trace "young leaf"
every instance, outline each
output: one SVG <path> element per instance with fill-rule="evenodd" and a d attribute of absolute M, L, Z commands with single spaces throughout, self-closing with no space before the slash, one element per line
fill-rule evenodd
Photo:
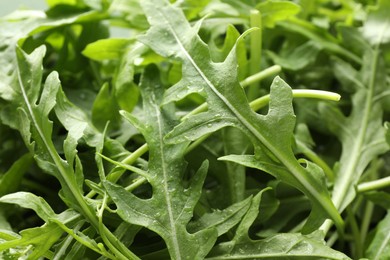
<path fill-rule="evenodd" d="M 292 96 L 290 87 L 281 78 L 276 78 L 271 87 L 271 97 L 269 113 L 265 116 L 259 115 L 252 111 L 237 78 L 236 53 L 234 48 L 223 63 L 213 63 L 210 58 L 208 48 L 201 40 L 197 33 L 198 27 L 191 27 L 182 13 L 167 2 L 155 0 L 141 3 L 151 26 L 146 35 L 139 39 L 161 55 L 178 58 L 183 63 L 183 75 L 182 80 L 166 91 L 165 103 L 178 100 L 191 93 L 197 92 L 206 95 L 209 111 L 189 118 L 176 127 L 166 137 L 168 142 L 177 143 L 189 140 L 193 140 L 227 126 L 233 126 L 242 130 L 251 140 L 255 147 L 255 161 L 256 168 L 264 169 L 263 165 L 269 165 L 273 167 L 266 167 L 267 172 L 299 189 L 311 199 L 313 208 L 310 220 L 316 220 L 306 227 L 306 231 L 312 231 L 319 226 L 321 221 L 329 217 L 341 228 L 344 223 L 329 197 L 322 170 L 317 166 L 310 164 L 306 169 L 296 160 L 291 147 L 295 118 L 291 104 Z M 240 158 L 236 157 L 236 162 L 241 163 Z M 155 39 L 159 39 L 158 43 Z"/>
<path fill-rule="evenodd" d="M 211 213 L 207 213 L 203 215 L 199 220 L 193 221 L 189 223 L 188 228 L 189 232 L 194 233 L 206 228 L 215 227 L 217 230 L 219 236 L 227 232 L 240 221 L 247 211 L 250 205 L 251 197 L 249 197 L 242 201 L 238 202 L 223 210 L 218 210 Z"/>
<path fill-rule="evenodd" d="M 289 17 L 296 15 L 301 10 L 300 6 L 292 2 L 283 1 L 279 1 L 269 0 L 270 1 L 265 1 L 256 5 L 256 10 L 257 8 L 260 12 L 262 16 L 262 24 L 267 27 L 274 27 L 276 22 L 283 20 L 285 20 Z"/>
<path fill-rule="evenodd" d="M 107 181 L 104 182 L 104 186 L 117 207 L 117 211 L 120 217 L 127 222 L 145 227 L 159 234 L 165 240 L 169 252 L 172 259 L 201 259 L 209 252 L 217 237 L 216 230 L 208 228 L 193 234 L 188 233 L 186 227 L 192 216 L 194 208 L 200 196 L 207 169 L 207 162 L 203 163 L 190 182 L 188 187 L 184 186 L 182 178 L 186 164 L 183 159 L 185 149 L 189 143 L 171 144 L 166 144 L 163 138 L 172 128 L 175 123 L 171 111 L 163 107 L 160 109 L 163 87 L 156 76 L 158 72 L 155 67 L 150 67 L 144 74 L 141 89 L 143 100 L 143 113 L 148 116 L 141 120 L 128 113 L 122 113 L 131 123 L 135 125 L 144 136 L 149 148 L 149 154 L 148 171 L 145 177 L 152 186 L 154 195 L 148 200 L 141 199 L 119 186 Z"/>
<path fill-rule="evenodd" d="M 30 154 L 26 154 L 17 160 L 12 166 L 0 179 L 0 196 L 2 196 L 17 191 L 22 180 L 23 176 L 25 173 L 29 168 L 30 167 L 33 160 Z"/>
<path fill-rule="evenodd" d="M 91 59 L 100 61 L 101 60 L 115 59 L 119 59 L 124 53 L 127 47 L 131 42 L 129 39 L 115 38 L 99 40 L 90 44 L 83 50 L 82 54 Z"/>

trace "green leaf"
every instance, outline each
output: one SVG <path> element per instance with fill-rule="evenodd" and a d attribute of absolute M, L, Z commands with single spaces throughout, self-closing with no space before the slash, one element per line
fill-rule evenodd
<path fill-rule="evenodd" d="M 390 231 L 390 215 L 388 211 L 386 215 L 381 221 L 380 221 L 376 228 L 376 231 L 372 240 L 365 253 L 365 257 L 366 257 L 371 260 L 373 260 L 386 259 L 390 257 L 390 235 L 389 237 Z"/>
<path fill-rule="evenodd" d="M 0 179 L 0 196 L 2 196 L 10 193 L 15 192 L 18 190 L 24 175 L 31 165 L 32 163 L 32 158 L 30 154 L 26 154 L 17 160 L 12 166 Z"/>
<path fill-rule="evenodd" d="M 373 159 L 389 150 L 389 146 L 385 140 L 385 132 L 382 121 L 383 109 L 380 101 L 377 97 L 387 88 L 385 67 L 382 59 L 381 59 L 379 50 L 367 50 L 364 59 L 364 64 L 360 71 L 358 81 L 360 81 L 358 88 L 352 97 L 352 113 L 347 117 L 337 108 L 325 104 L 321 105 L 320 110 L 330 131 L 338 137 L 343 147 L 337 171 L 335 172 L 336 176 L 332 198 L 337 208 L 342 211 L 349 205 L 356 195 L 355 187 L 366 168 Z M 349 78 L 349 75 L 335 74 Z"/>
<path fill-rule="evenodd" d="M 280 56 L 272 52 L 267 52 L 268 54 L 274 62 L 274 63 L 279 65 L 286 69 L 295 71 L 300 70 L 314 63 L 320 50 L 318 44 L 312 41 L 308 41 L 287 54 L 286 56 Z"/>
<path fill-rule="evenodd" d="M 131 42 L 131 40 L 123 38 L 111 38 L 109 39 L 104 39 L 96 41 L 87 45 L 87 46 L 82 52 L 82 54 L 91 59 L 99 61 L 104 60 L 113 60 L 121 58 L 125 51 L 127 47 Z"/>
<path fill-rule="evenodd" d="M 166 136 L 167 142 L 178 143 L 187 140 L 193 140 L 227 126 L 234 126 L 242 130 L 251 140 L 255 148 L 255 157 L 260 160 L 278 166 L 269 169 L 269 173 L 295 186 L 311 199 L 313 208 L 311 220 L 315 220 L 315 224 L 311 222 L 306 231 L 315 229 L 320 222 L 328 217 L 332 218 L 340 229 L 344 223 L 329 197 L 323 174 L 319 167 L 313 166 L 306 168 L 300 165 L 293 153 L 291 145 L 295 120 L 291 103 L 292 99 L 291 88 L 277 76 L 271 87 L 271 99 L 267 116 L 259 115 L 252 111 L 237 78 L 236 53 L 234 48 L 223 63 L 213 63 L 210 59 L 207 46 L 202 42 L 197 33 L 197 27 L 191 27 L 181 12 L 164 1 L 151 1 L 143 4 L 144 9 L 149 21 L 152 25 L 147 34 L 139 39 L 160 54 L 179 59 L 183 62 L 183 79 L 166 91 L 165 102 L 178 100 L 193 92 L 200 92 L 207 97 L 209 111 L 191 117 L 177 126 Z M 257 163 L 259 168 L 263 167 L 261 163 Z M 282 171 L 275 171 L 279 167 Z M 157 45 L 156 38 L 160 39 Z M 159 11 L 155 11 L 157 6 Z M 315 173 L 310 172 L 315 169 Z"/>
<path fill-rule="evenodd" d="M 139 29 L 146 29 L 148 26 L 145 16 L 140 5 L 141 0 L 113 0 L 109 8 L 109 12 L 112 13 L 119 13 L 123 16 L 125 21 L 126 21 L 126 26 L 133 27 Z"/>
<path fill-rule="evenodd" d="M 84 205 L 84 212 L 87 207 L 81 196 L 80 184 L 71 166 L 68 162 L 62 159 L 57 152 L 51 139 L 52 131 L 52 122 L 49 120 L 48 115 L 56 103 L 56 96 L 60 86 L 58 75 L 54 72 L 49 75 L 43 88 L 42 93 L 39 98 L 41 84 L 42 72 L 41 66 L 45 48 L 41 47 L 29 55 L 17 48 L 19 84 L 14 87 L 21 95 L 20 100 L 14 100 L 14 104 L 19 110 L 19 128 L 26 144 L 35 155 L 38 165 L 57 178 L 60 182 L 67 200 L 75 206 Z M 70 156 L 71 162 L 75 152 L 74 150 L 66 154 Z"/>
<path fill-rule="evenodd" d="M 120 122 L 120 116 L 118 110 L 118 105 L 114 96 L 110 88 L 109 84 L 105 83 L 101 88 L 94 102 L 92 110 L 92 121 L 95 126 L 102 131 L 106 126 L 108 122 L 112 123 L 109 126 L 114 129 L 117 128 Z"/>
<path fill-rule="evenodd" d="M 305 235 L 293 233 L 287 233 L 283 234 L 279 234 L 266 239 L 238 244 L 232 245 L 223 245 L 230 250 L 225 250 L 221 248 L 219 252 L 208 257 L 205 259 L 221 259 L 219 260 L 228 259 L 297 259 L 295 260 L 304 259 L 332 259 L 344 260 L 351 259 L 342 253 L 332 249 L 325 245 L 324 241 L 310 235 Z"/>
<path fill-rule="evenodd" d="M 34 210 L 40 218 L 44 220 L 45 222 L 49 222 L 51 218 L 55 218 L 57 216 L 56 215 L 52 209 L 46 201 L 41 197 L 39 197 L 31 193 L 27 192 L 16 192 L 18 193 L 14 193 L 6 195 L 1 197 L 0 200 L 1 203 L 5 203 L 16 204 L 24 208 L 28 208 Z"/>
<path fill-rule="evenodd" d="M 252 198 L 248 197 L 248 198 L 242 201 L 238 202 L 223 210 L 217 210 L 213 212 L 204 214 L 203 216 L 195 221 L 189 222 L 188 228 L 189 232 L 194 233 L 212 227 L 216 227 L 219 236 L 227 232 L 239 222 L 248 210 Z"/>
<path fill-rule="evenodd" d="M 256 5 L 256 9 L 260 11 L 262 18 L 262 24 L 266 27 L 274 27 L 277 22 L 283 20 L 287 20 L 288 17 L 294 16 L 299 13 L 301 9 L 300 6 L 292 2 L 268 0 Z"/>
<path fill-rule="evenodd" d="M 205 229 L 193 234 L 188 233 L 186 226 L 192 217 L 194 208 L 200 196 L 208 165 L 205 161 L 189 182 L 188 187 L 184 186 L 182 178 L 186 165 L 183 159 L 185 149 L 189 143 L 173 144 L 166 144 L 163 139 L 166 133 L 171 130 L 175 122 L 169 109 L 160 106 L 162 97 L 163 87 L 156 76 L 158 72 L 155 67 L 148 67 L 143 76 L 141 91 L 143 99 L 143 111 L 148 117 L 137 118 L 125 112 L 123 114 L 129 121 L 137 127 L 144 136 L 149 148 L 149 154 L 148 171 L 146 177 L 153 189 L 153 196 L 149 199 L 140 199 L 120 186 L 107 181 L 103 183 L 108 193 L 116 205 L 118 214 L 124 221 L 145 227 L 159 234 L 165 240 L 169 252 L 172 259 L 180 259 L 184 258 L 197 259 L 203 258 L 211 248 L 217 237 L 216 229 Z"/>
<path fill-rule="evenodd" d="M 387 11 L 390 7 L 390 2 L 386 0 L 379 0 L 377 6 L 370 9 L 367 19 L 362 28 L 362 32 L 364 37 L 373 45 L 385 44 L 390 42 L 390 19 Z"/>
<path fill-rule="evenodd" d="M 293 233 L 278 234 L 262 240 L 252 240 L 249 236 L 248 231 L 259 213 L 259 207 L 263 193 L 268 189 L 264 189 L 255 196 L 252 200 L 251 206 L 238 227 L 235 236 L 231 241 L 222 243 L 213 248 L 212 252 L 208 255 L 207 259 L 263 259 L 261 258 L 280 259 L 284 258 L 293 259 L 350 259 L 341 253 L 326 246 L 323 240 L 322 235 L 314 233 L 309 235 L 305 235 Z"/>
<path fill-rule="evenodd" d="M 60 238 L 63 232 L 62 229 L 55 224 L 51 223 L 41 227 L 26 229 L 20 232 L 21 238 L 8 241 L 0 243 L 0 252 L 11 248 L 18 247 L 26 247 L 32 245 L 34 246 L 31 253 L 28 255 L 28 259 L 36 260 L 46 255 L 55 242 Z"/>

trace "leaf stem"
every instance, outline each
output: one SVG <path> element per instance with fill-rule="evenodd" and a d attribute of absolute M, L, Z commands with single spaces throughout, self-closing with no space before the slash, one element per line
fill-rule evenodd
<path fill-rule="evenodd" d="M 244 88 L 254 83 L 262 80 L 272 75 L 278 74 L 282 69 L 280 65 L 274 65 L 270 67 L 259 72 L 248 77 L 240 82 L 241 86 Z"/>
<path fill-rule="evenodd" d="M 390 176 L 376 180 L 362 183 L 357 186 L 357 191 L 360 193 L 362 193 L 385 188 L 390 186 Z"/>
<path fill-rule="evenodd" d="M 121 161 L 121 164 L 131 165 L 132 164 L 139 158 L 149 150 L 148 145 L 146 144 L 144 144 L 135 151 Z M 120 177 L 121 177 L 124 172 L 124 169 L 121 167 L 117 165 L 109 174 L 107 177 L 107 180 L 112 181 L 110 182 L 116 183 Z"/>
<path fill-rule="evenodd" d="M 333 101 L 339 101 L 341 97 L 339 94 L 332 92 L 319 90 L 303 89 L 295 89 L 293 90 L 292 90 L 294 99 L 295 98 L 310 98 L 326 100 Z M 256 111 L 264 107 L 268 104 L 270 99 L 270 95 L 268 94 L 255 100 L 250 103 L 251 108 L 255 111 Z"/>
<path fill-rule="evenodd" d="M 262 45 L 262 29 L 261 31 L 262 25 L 261 14 L 258 10 L 254 9 L 250 11 L 250 23 L 251 27 L 256 27 L 260 30 L 256 30 L 251 33 L 250 42 L 250 54 L 249 67 L 250 75 L 254 75 L 260 72 L 261 67 Z M 259 90 L 258 85 L 260 82 L 260 80 L 252 82 L 248 90 L 248 99 L 251 100 L 255 99 L 258 95 Z"/>

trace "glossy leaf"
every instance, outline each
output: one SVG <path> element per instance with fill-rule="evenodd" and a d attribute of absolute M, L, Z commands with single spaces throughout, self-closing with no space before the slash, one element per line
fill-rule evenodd
<path fill-rule="evenodd" d="M 299 164 L 292 152 L 291 145 L 292 133 L 295 122 L 291 104 L 292 95 L 290 87 L 279 78 L 275 78 L 271 91 L 271 99 L 269 112 L 267 116 L 258 115 L 251 110 L 244 92 L 237 79 L 236 61 L 236 54 L 234 48 L 223 63 L 213 63 L 209 58 L 207 46 L 202 42 L 197 34 L 197 27 L 192 27 L 188 24 L 180 11 L 163 2 L 143 4 L 149 21 L 152 25 L 147 34 L 140 39 L 161 55 L 174 57 L 182 61 L 184 71 L 182 80 L 167 91 L 165 102 L 178 100 L 194 92 L 199 92 L 206 96 L 210 111 L 193 116 L 186 120 L 166 136 L 167 140 L 176 143 L 188 140 L 193 140 L 227 126 L 235 126 L 242 130 L 254 142 L 257 158 L 264 158 L 264 162 L 275 164 L 282 168 L 285 174 L 273 169 L 268 172 L 295 186 L 307 195 L 313 202 L 313 214 L 311 220 L 316 220 L 315 224 L 311 223 L 308 229 L 313 230 L 320 223 L 319 219 L 332 218 L 341 229 L 342 220 L 330 199 L 326 188 L 321 170 L 313 166 L 310 170 L 317 169 L 316 177 L 307 169 Z M 156 6 L 160 6 L 158 12 L 155 11 Z M 161 38 L 157 45 L 156 38 Z"/>
<path fill-rule="evenodd" d="M 113 39 L 108 39 L 100 40 L 90 44 L 83 50 L 82 54 L 93 60 L 105 60 L 118 59 L 122 56 L 130 42 L 128 39 L 111 38 Z"/>
<path fill-rule="evenodd" d="M 259 205 L 261 202 L 261 197 L 266 190 L 263 190 L 253 198 L 249 209 L 238 228 L 234 237 L 231 241 L 222 243 L 215 247 L 212 252 L 208 255 L 207 259 L 254 259 L 271 258 L 275 259 L 288 257 L 290 259 L 349 259 L 347 256 L 326 246 L 322 239 L 320 234 L 314 234 L 306 235 L 290 233 L 288 234 L 280 234 L 261 240 L 253 240 L 249 237 L 248 232 L 250 227 L 253 223 L 259 213 Z"/>
<path fill-rule="evenodd" d="M 164 239 L 172 259 L 180 259 L 188 257 L 192 259 L 203 258 L 211 248 L 217 237 L 216 229 L 207 228 L 192 234 L 188 233 L 186 227 L 192 216 L 194 208 L 200 196 L 207 169 L 207 162 L 204 163 L 191 179 L 188 187 L 183 186 L 182 175 L 185 169 L 184 150 L 188 143 L 172 144 L 166 144 L 163 139 L 166 133 L 171 130 L 174 120 L 169 110 L 160 107 L 163 90 L 161 84 L 155 76 L 157 72 L 156 68 L 152 67 L 144 73 L 141 91 L 143 99 L 143 111 L 149 116 L 141 120 L 126 112 L 122 113 L 129 121 L 137 127 L 144 136 L 149 148 L 149 156 L 148 171 L 145 176 L 153 189 L 153 194 L 151 198 L 146 200 L 137 197 L 123 188 L 106 181 L 104 186 L 117 207 L 118 214 L 124 221 L 145 227 L 157 233 Z"/>

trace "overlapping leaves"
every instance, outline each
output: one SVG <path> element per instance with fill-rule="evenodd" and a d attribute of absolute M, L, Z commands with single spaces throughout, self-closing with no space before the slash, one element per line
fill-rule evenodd
<path fill-rule="evenodd" d="M 186 226 L 192 217 L 193 211 L 201 193 L 202 186 L 207 170 L 207 162 L 205 162 L 189 182 L 188 187 L 184 187 L 183 176 L 186 164 L 183 158 L 185 149 L 189 143 L 169 145 L 164 143 L 163 138 L 175 123 L 174 119 L 168 109 L 160 109 L 163 88 L 156 78 L 156 69 L 151 69 L 145 73 L 142 86 L 143 106 L 143 112 L 149 116 L 141 120 L 128 113 L 124 112 L 124 116 L 139 129 L 144 136 L 149 147 L 149 155 L 148 170 L 144 176 L 152 186 L 153 194 L 151 198 L 146 200 L 137 197 L 123 188 L 106 181 L 104 185 L 107 191 L 117 206 L 119 215 L 127 222 L 146 227 L 156 232 L 165 240 L 170 254 L 173 259 L 181 259 L 187 257 L 191 259 L 201 259 L 207 254 L 217 237 L 216 230 L 208 228 L 193 234 L 188 233 Z"/>
<path fill-rule="evenodd" d="M 221 128 L 228 126 L 238 127 L 250 137 L 255 147 L 255 156 L 232 156 L 224 158 L 249 166 L 261 169 L 295 186 L 307 195 L 313 202 L 312 219 L 311 226 L 307 226 L 307 230 L 314 230 L 326 217 L 330 217 L 341 227 L 342 221 L 337 211 L 330 200 L 321 169 L 312 163 L 306 162 L 306 166 L 302 166 L 295 158 L 291 148 L 292 133 L 295 122 L 291 104 L 291 89 L 279 78 L 275 79 L 271 91 L 271 99 L 269 112 L 267 116 L 258 115 L 251 110 L 243 90 L 237 80 L 235 48 L 233 49 L 223 63 L 213 63 L 210 58 L 207 46 L 202 42 L 197 34 L 199 24 L 191 27 L 181 12 L 164 1 L 149 1 L 142 4 L 151 26 L 147 34 L 139 39 L 161 55 L 179 59 L 183 65 L 183 79 L 167 91 L 164 102 L 176 101 L 194 92 L 207 96 L 209 111 L 192 117 L 175 128 L 166 138 L 169 142 L 177 143 L 189 140 L 194 140 L 206 134 L 214 132 Z"/>

